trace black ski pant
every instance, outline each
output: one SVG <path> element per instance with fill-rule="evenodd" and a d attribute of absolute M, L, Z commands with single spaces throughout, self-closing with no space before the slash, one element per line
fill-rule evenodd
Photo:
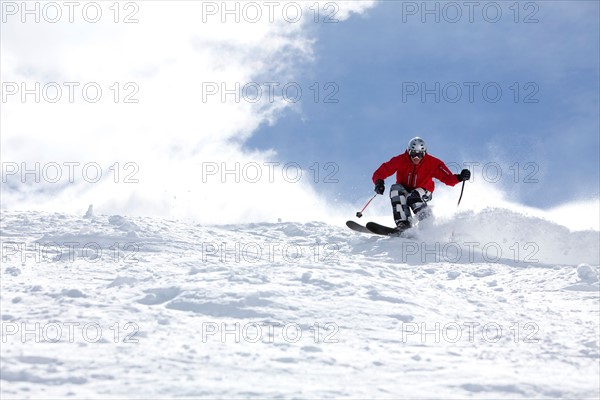
<path fill-rule="evenodd" d="M 410 222 L 411 211 L 416 215 L 418 220 L 422 220 L 430 215 L 430 210 L 426 203 L 432 199 L 432 193 L 422 188 L 413 189 L 409 192 L 402 184 L 393 184 L 390 190 L 390 197 L 393 210 L 394 219 L 398 227 L 402 223 Z"/>

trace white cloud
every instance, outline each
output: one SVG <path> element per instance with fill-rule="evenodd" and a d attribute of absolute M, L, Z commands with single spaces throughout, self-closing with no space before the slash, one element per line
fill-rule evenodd
<path fill-rule="evenodd" d="M 208 223 L 227 223 L 284 219 L 288 220 L 323 219 L 330 215 L 329 207 L 313 190 L 307 173 L 295 184 L 278 167 L 273 169 L 268 162 L 277 160 L 276 152 L 270 151 L 248 153 L 240 146 L 262 123 L 274 123 L 279 112 L 294 105 L 278 96 L 271 102 L 263 82 L 280 82 L 282 86 L 300 75 L 302 65 L 312 60 L 313 29 L 305 29 L 314 22 L 307 3 L 290 3 L 303 5 L 302 20 L 292 23 L 275 10 L 273 23 L 269 21 L 266 7 L 262 6 L 263 18 L 256 23 L 234 21 L 235 15 L 226 15 L 228 23 L 221 23 L 221 11 L 211 14 L 222 2 L 139 2 L 136 9 L 120 9 L 119 20 L 133 12 L 139 23 L 114 23 L 115 14 L 109 3 L 101 3 L 103 19 L 94 24 L 86 22 L 76 10 L 73 24 L 66 20 L 66 8 L 62 20 L 54 24 L 44 22 L 20 23 L 19 14 L 8 16 L 2 32 L 3 94 L 11 83 L 31 89 L 40 84 L 42 97 L 37 104 L 31 94 L 22 102 L 18 92 L 2 102 L 2 135 L 3 185 L 2 208 L 80 212 L 93 202 L 98 213 L 150 214 L 191 218 Z M 229 89 L 256 81 L 263 91 L 260 101 L 253 103 L 228 95 L 224 104 L 218 94 L 203 100 L 203 90 L 210 81 L 220 88 L 222 83 Z M 373 2 L 339 2 L 336 17 L 343 20 L 372 6 Z M 235 174 L 202 177 L 202 167 L 240 165 L 237 184 Z M 87 82 L 101 88 L 102 96 L 96 104 L 82 99 L 82 88 Z M 94 183 L 87 182 L 95 176 L 93 167 L 83 177 L 82 166 L 100 164 L 104 180 Z M 23 163 L 32 169 L 36 162 L 40 163 L 40 183 L 34 182 L 34 174 L 22 176 Z M 256 163 L 264 177 L 256 183 L 250 183 L 243 172 L 250 172 Z M 58 183 L 51 183 L 56 163 L 63 175 Z M 70 86 L 64 82 L 75 82 L 73 102 L 69 101 Z M 57 87 L 63 92 L 58 102 L 52 104 L 46 100 L 58 96 Z M 123 183 L 130 173 L 139 183 Z M 126 95 L 140 102 L 129 104 L 123 102 Z M 13 175 L 3 174 L 16 165 L 19 170 Z M 74 172 L 72 184 L 68 180 L 68 172 Z M 79 162 L 69 170 L 68 162 Z M 275 174 L 272 180 L 265 175 L 269 172 Z M 239 2 L 240 10 L 247 3 Z"/>

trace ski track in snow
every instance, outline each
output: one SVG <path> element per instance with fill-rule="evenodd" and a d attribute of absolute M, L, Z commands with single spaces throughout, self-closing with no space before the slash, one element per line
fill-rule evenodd
<path fill-rule="evenodd" d="M 2 213 L 1 323 L 1 398 L 71 397 L 76 398 L 256 397 L 451 398 L 597 398 L 600 389 L 599 340 L 598 231 L 572 232 L 561 226 L 501 210 L 488 210 L 477 214 L 459 214 L 455 219 L 413 232 L 413 239 L 388 238 L 356 233 L 346 228 L 317 222 L 207 226 L 163 219 L 98 216 L 86 219 L 69 215 L 11 211 Z"/>

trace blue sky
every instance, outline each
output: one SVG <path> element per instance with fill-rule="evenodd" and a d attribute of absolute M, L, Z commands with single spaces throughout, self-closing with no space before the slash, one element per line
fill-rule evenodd
<path fill-rule="evenodd" d="M 461 5 L 462 17 L 455 23 L 444 21 L 456 18 L 455 9 L 440 10 L 440 23 L 435 22 L 433 15 L 425 15 L 425 24 L 419 9 L 416 15 L 403 14 L 403 2 L 383 1 L 365 13 L 340 23 L 310 25 L 316 42 L 314 62 L 301 64 L 298 82 L 306 93 L 295 109 L 287 110 L 272 126 L 263 125 L 246 144 L 247 148 L 275 149 L 282 161 L 296 162 L 306 168 L 318 162 L 322 173 L 334 172 L 324 164 L 332 161 L 340 168 L 335 174 L 339 184 L 324 183 L 322 174 L 315 186 L 317 190 L 353 201 L 365 199 L 372 191 L 371 174 L 382 162 L 403 151 L 409 138 L 418 135 L 427 140 L 431 153 L 449 163 L 478 162 L 473 179 L 492 181 L 499 165 L 502 175 L 497 184 L 525 205 L 546 207 L 585 197 L 597 197 L 599 189 L 599 3 L 594 1 L 520 3 L 519 23 L 515 23 L 514 2 L 499 2 L 503 15 L 497 23 L 486 22 L 481 8 L 474 9 L 473 22 L 469 22 L 468 7 Z M 328 82 L 335 82 L 339 88 L 337 104 L 315 102 L 309 88 L 315 81 L 322 87 Z M 421 101 L 420 93 L 411 96 L 406 93 L 412 82 L 432 88 L 440 82 L 440 102 L 436 103 L 433 93 Z M 495 86 L 502 89 L 502 98 L 493 104 Z M 483 96 L 481 88 L 490 83 L 488 102 Z M 473 102 L 469 101 L 468 84 L 474 88 Z M 442 90 L 445 84 L 447 100 L 458 99 L 455 103 L 445 100 Z M 488 9 L 488 19 L 494 18 L 494 9 Z M 461 97 L 455 90 L 456 84 L 462 88 Z M 486 165 L 488 174 L 484 176 L 482 168 Z M 523 23 L 537 18 L 537 23 Z M 515 81 L 520 89 L 517 96 Z"/>
<path fill-rule="evenodd" d="M 314 3 L 305 1 L 302 21 L 294 24 L 280 15 L 272 22 L 266 16 L 256 23 L 203 13 L 207 3 L 219 9 L 225 3 L 186 1 L 137 1 L 136 23 L 115 22 L 112 2 L 100 2 L 103 19 L 93 24 L 78 14 L 75 23 L 69 22 L 67 8 L 61 2 L 64 18 L 55 23 L 9 12 L 1 26 L 1 81 L 16 88 L 75 82 L 80 89 L 92 82 L 104 89 L 102 101 L 88 102 L 79 88 L 72 102 L 65 93 L 58 101 L 34 101 L 34 95 L 11 94 L 0 105 L 2 176 L 2 208 L 84 213 L 91 203 L 99 212 L 193 219 L 202 223 L 235 223 L 269 221 L 346 221 L 373 193 L 372 172 L 383 162 L 404 151 L 407 141 L 418 134 L 428 142 L 429 150 L 457 171 L 468 163 L 478 163 L 460 210 L 491 205 L 505 194 L 512 207 L 523 205 L 544 208 L 590 200 L 597 209 L 599 186 L 599 5 L 598 1 L 508 2 L 476 2 L 472 20 L 465 2 L 321 2 L 320 23 L 313 21 Z M 205 100 L 204 84 L 232 86 L 252 82 L 298 83 L 304 94 L 295 105 L 284 101 L 237 101 L 217 95 Z M 262 168 L 259 182 L 223 173 L 235 165 Z M 305 170 L 303 179 L 295 183 L 283 178 L 281 165 L 293 161 Z M 61 166 L 59 182 L 26 174 L 39 163 L 41 168 Z M 434 194 L 435 209 L 442 212 L 458 188 Z M 339 23 L 322 23 L 332 4 L 339 8 Z M 85 165 L 96 165 L 103 171 L 98 182 L 85 175 Z M 369 211 L 389 215 L 389 202 L 380 200 Z M 136 86 L 135 103 L 125 102 L 126 84 Z M 440 9 L 440 19 L 421 12 L 423 5 Z M 421 98 L 421 88 L 434 89 L 438 84 L 439 103 L 431 93 Z M 73 181 L 66 166 L 74 163 L 80 166 Z M 135 184 L 123 180 L 135 166 Z M 274 180 L 266 166 L 279 162 Z M 120 101 L 114 101 L 114 87 L 121 87 Z M 503 91 L 497 102 L 491 102 L 497 88 Z M 315 82 L 320 88 L 318 101 L 314 101 Z M 206 168 L 221 168 L 207 177 Z M 243 8 L 248 2 L 226 2 Z M 495 23 L 496 6 L 503 12 Z M 337 103 L 324 102 L 329 94 Z M 515 3 L 520 12 L 515 23 Z M 10 3 L 15 11 L 22 3 Z"/>

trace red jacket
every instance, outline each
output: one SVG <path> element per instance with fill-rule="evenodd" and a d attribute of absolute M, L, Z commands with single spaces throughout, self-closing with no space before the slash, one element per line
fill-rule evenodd
<path fill-rule="evenodd" d="M 450 186 L 454 186 L 460 182 L 457 178 L 442 161 L 428 154 L 427 153 L 418 165 L 414 165 L 407 152 L 405 152 L 382 164 L 374 173 L 372 179 L 374 184 L 379 179 L 384 180 L 396 172 L 396 183 L 402 184 L 408 191 L 414 190 L 416 188 L 422 188 L 432 192 L 434 191 L 434 183 L 432 179 L 435 178 Z"/>

